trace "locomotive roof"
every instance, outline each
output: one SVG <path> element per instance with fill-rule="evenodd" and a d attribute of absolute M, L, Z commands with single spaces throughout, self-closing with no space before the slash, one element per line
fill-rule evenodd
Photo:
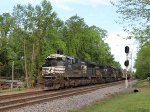
<path fill-rule="evenodd" d="M 75 58 L 67 55 L 66 54 L 66 58 L 73 59 Z"/>
<path fill-rule="evenodd" d="M 51 54 L 46 58 L 65 58 L 66 56 L 65 55 L 57 54 Z"/>
<path fill-rule="evenodd" d="M 103 65 L 99 65 L 101 64 L 97 65 L 101 68 L 105 68 L 107 66 Z"/>
<path fill-rule="evenodd" d="M 96 66 L 96 63 L 95 62 L 91 62 L 87 61 L 87 65 L 90 66 Z"/>

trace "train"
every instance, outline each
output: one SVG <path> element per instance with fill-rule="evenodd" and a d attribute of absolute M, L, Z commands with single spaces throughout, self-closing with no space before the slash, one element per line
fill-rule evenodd
<path fill-rule="evenodd" d="M 83 61 L 79 59 L 64 54 L 63 51 L 59 50 L 58 50 L 56 54 L 51 54 L 46 58 L 44 63 L 42 66 L 42 75 L 44 82 L 44 88 L 48 90 L 49 90 L 72 87 L 88 85 L 103 83 L 105 83 L 122 80 L 124 78 L 123 74 L 122 69 L 116 68 L 109 66 L 107 66 L 94 63 L 96 62 Z"/>

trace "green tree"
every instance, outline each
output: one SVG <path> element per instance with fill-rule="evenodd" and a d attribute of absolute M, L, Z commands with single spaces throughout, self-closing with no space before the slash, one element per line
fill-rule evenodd
<path fill-rule="evenodd" d="M 145 43 L 142 47 L 141 45 L 141 48 L 138 52 L 135 66 L 136 70 L 136 72 L 135 76 L 138 78 L 143 78 L 141 79 L 146 78 L 149 76 L 150 76 L 150 42 Z"/>
<path fill-rule="evenodd" d="M 148 76 L 149 72 L 149 63 L 150 61 L 148 55 L 149 49 L 148 45 L 150 40 L 150 1 L 148 0 L 120 0 L 117 2 L 112 4 L 117 7 L 117 13 L 119 13 L 121 15 L 120 18 L 122 25 L 123 23 L 127 26 L 125 26 L 125 31 L 126 31 L 132 34 L 131 38 L 132 37 L 133 37 L 139 41 L 140 45 L 140 49 L 138 52 L 135 66 L 136 70 L 136 76 L 139 78 L 145 78 Z"/>
<path fill-rule="evenodd" d="M 89 61 L 93 61 L 97 63 L 102 64 L 113 66 L 121 66 L 114 62 L 113 54 L 112 56 L 110 50 L 109 45 L 104 42 L 104 38 L 108 37 L 107 36 L 107 31 L 95 26 L 93 26 L 89 27 L 84 21 L 84 19 L 79 17 L 79 16 L 76 15 L 71 17 L 65 22 L 65 25 L 63 29 L 63 39 L 66 44 L 67 49 L 67 53 L 72 56 L 76 57 L 83 60 Z"/>
<path fill-rule="evenodd" d="M 52 7 L 50 2 L 46 0 L 43 0 L 41 4 L 34 7 L 30 4 L 24 6 L 19 4 L 13 8 L 13 16 L 16 17 L 15 28 L 14 32 L 12 34 L 12 40 L 17 40 L 15 39 L 20 38 L 21 40 L 21 44 L 25 46 L 23 47 L 19 47 L 20 50 L 17 51 L 22 51 L 26 52 L 26 57 L 24 53 L 24 59 L 27 58 L 27 62 L 25 61 L 24 65 L 26 62 L 27 64 L 27 74 L 29 77 L 29 81 L 32 87 L 35 84 L 38 79 L 37 78 L 41 76 L 41 74 L 40 70 L 45 57 L 50 53 L 52 53 L 56 52 L 57 49 L 60 48 L 65 50 L 65 45 L 61 38 L 62 38 L 61 31 L 61 27 L 63 24 L 63 22 L 57 17 L 56 13 L 52 11 Z M 19 30 L 21 30 L 26 36 L 20 35 L 20 37 L 16 36 L 17 35 L 21 33 L 15 33 Z M 26 49 L 23 48 L 25 47 Z M 24 67 L 25 69 L 25 64 Z"/>
<path fill-rule="evenodd" d="M 9 75 L 11 74 L 8 72 L 6 72 L 10 70 L 10 66 L 9 63 L 11 59 L 11 55 L 10 50 L 11 50 L 8 43 L 9 35 L 11 32 L 13 28 L 14 18 L 8 13 L 2 13 L 4 14 L 0 15 L 0 63 L 1 67 L 0 65 L 1 71 L 0 71 L 1 73 L 0 74 L 3 75 L 11 76 Z"/>
<path fill-rule="evenodd" d="M 79 48 L 81 43 L 82 43 L 82 40 L 81 39 L 85 32 L 84 31 L 85 27 L 87 27 L 87 26 L 84 22 L 83 18 L 80 18 L 80 17 L 76 15 L 71 17 L 67 20 L 66 19 L 65 25 L 63 29 L 63 39 L 66 44 L 67 49 L 67 53 L 70 55 L 72 55 L 79 58 L 80 57 L 78 52 L 80 52 Z"/>
<path fill-rule="evenodd" d="M 109 46 L 103 41 L 107 36 L 107 31 L 98 27 L 94 26 L 88 26 L 84 21 L 84 19 L 76 15 L 69 18 L 65 23 L 57 17 L 57 15 L 52 9 L 51 3 L 47 0 L 43 0 L 40 5 L 32 6 L 31 4 L 25 5 L 21 5 L 19 4 L 14 7 L 12 14 L 6 13 L 0 16 L 0 70 L 3 70 L 3 72 L 0 71 L 0 76 L 2 72 L 6 76 L 10 76 L 9 70 L 11 66 L 11 61 L 15 61 L 15 67 L 18 71 L 14 73 L 16 78 L 24 79 L 28 88 L 34 86 L 41 76 L 41 67 L 44 60 L 46 56 L 52 53 L 55 53 L 57 49 L 62 49 L 67 54 L 86 61 L 95 61 L 96 63 L 108 65 L 113 66 L 118 66 L 120 65 L 116 62 L 111 54 Z"/>
<path fill-rule="evenodd" d="M 148 0 L 120 0 L 117 2 L 112 4 L 115 5 L 117 8 L 117 14 L 118 12 L 121 16 L 120 15 L 121 21 L 121 23 L 125 23 L 125 25 L 128 25 L 126 29 L 126 31 L 131 31 L 131 35 L 132 33 L 134 37 L 135 38 L 141 42 L 142 43 L 150 40 L 150 1 Z M 129 25 L 132 29 L 132 31 L 128 29 Z"/>

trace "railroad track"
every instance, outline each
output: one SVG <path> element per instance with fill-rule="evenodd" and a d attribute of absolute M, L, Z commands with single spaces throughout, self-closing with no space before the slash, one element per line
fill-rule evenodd
<path fill-rule="evenodd" d="M 42 90 L 38 90 L 36 91 L 24 92 L 11 94 L 5 95 L 0 95 L 0 103 L 1 101 L 1 100 L 14 99 L 14 98 L 28 96 L 38 94 L 44 93 L 44 91 Z"/>
<path fill-rule="evenodd" d="M 44 102 L 53 100 L 61 98 L 70 96 L 84 93 L 96 90 L 98 89 L 107 87 L 123 83 L 123 81 L 117 81 L 119 82 L 115 82 L 103 84 L 88 86 L 73 88 L 66 89 L 54 91 L 36 91 L 23 93 L 8 95 L 0 96 L 0 112 L 4 112 L 9 110 L 18 108 L 28 105 Z"/>

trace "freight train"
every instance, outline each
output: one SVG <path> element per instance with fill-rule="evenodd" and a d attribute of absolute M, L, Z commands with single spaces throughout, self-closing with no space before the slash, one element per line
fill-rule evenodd
<path fill-rule="evenodd" d="M 64 55 L 62 51 L 59 51 L 55 54 L 51 54 L 45 59 L 45 63 L 42 66 L 42 74 L 44 81 L 44 85 L 45 89 L 51 90 L 52 89 L 56 89 L 69 87 L 73 87 L 85 85 L 89 85 L 93 84 L 104 83 L 122 80 L 123 78 L 123 74 L 121 69 L 119 69 L 108 66 L 101 65 L 97 64 L 94 62 L 83 61 L 79 59 L 66 55 Z"/>

